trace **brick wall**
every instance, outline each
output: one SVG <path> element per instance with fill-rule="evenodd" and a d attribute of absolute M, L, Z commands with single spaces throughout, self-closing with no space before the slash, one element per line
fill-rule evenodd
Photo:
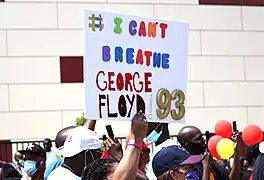
<path fill-rule="evenodd" d="M 85 0 L 65 0 L 61 1 L 45 0 L 7 0 L 0 5 L 0 139 L 28 139 L 50 137 L 54 137 L 60 128 L 74 124 L 76 118 L 82 111 L 84 102 L 83 83 L 61 83 L 61 70 L 60 56 L 83 56 L 84 40 L 82 29 L 83 23 L 83 10 L 86 8 L 139 15 L 149 17 L 154 17 L 190 21 L 189 76 L 187 98 L 187 124 L 197 125 L 203 130 L 213 130 L 214 123 L 220 119 L 227 119 L 238 122 L 238 128 L 243 128 L 246 124 L 253 123 L 264 125 L 264 78 L 264 9 L 260 7 L 253 7 L 206 5 L 199 5 L 198 0 L 99 0 L 95 1 Z M 123 122 L 118 122 L 112 125 L 117 135 L 125 135 L 128 131 L 129 123 Z M 98 122 L 96 130 L 101 135 L 104 131 L 104 125 L 112 122 Z M 171 134 L 175 134 L 182 125 L 174 124 L 170 126 Z M 68 76 L 77 72 L 68 70 Z"/>

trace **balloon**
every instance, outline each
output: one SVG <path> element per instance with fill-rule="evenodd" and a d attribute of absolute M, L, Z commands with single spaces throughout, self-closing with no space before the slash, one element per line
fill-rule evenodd
<path fill-rule="evenodd" d="M 224 139 L 221 139 L 218 143 L 216 147 L 218 155 L 219 155 L 221 159 L 229 159 L 233 155 L 235 150 L 234 149 L 234 142 L 231 140 L 227 138 L 222 138 Z"/>
<path fill-rule="evenodd" d="M 215 135 L 211 137 L 208 142 L 208 149 L 211 155 L 216 158 L 219 159 L 220 159 L 220 157 L 217 152 L 216 147 L 218 142 L 222 139 L 223 139 L 222 137 L 218 135 Z"/>
<path fill-rule="evenodd" d="M 232 126 L 230 122 L 226 120 L 221 120 L 217 122 L 215 126 L 215 134 L 218 135 L 222 136 L 224 138 L 230 138 L 232 134 L 233 130 L 232 131 Z"/>
<path fill-rule="evenodd" d="M 260 127 L 256 125 L 249 125 L 243 130 L 242 135 L 243 140 L 246 145 L 251 146 L 256 144 L 262 141 L 263 139 L 263 133 Z"/>

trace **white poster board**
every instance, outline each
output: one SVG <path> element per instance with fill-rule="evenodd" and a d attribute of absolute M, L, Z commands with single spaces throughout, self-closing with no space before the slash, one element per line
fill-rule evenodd
<path fill-rule="evenodd" d="M 158 19 L 149 18 L 89 10 L 85 10 L 85 47 L 84 70 L 85 96 L 85 117 L 88 119 L 101 120 L 130 120 L 137 111 L 141 109 L 146 115 L 149 122 L 172 122 L 184 123 L 185 119 L 185 98 L 187 82 L 187 72 L 189 24 L 185 22 L 170 21 Z"/>

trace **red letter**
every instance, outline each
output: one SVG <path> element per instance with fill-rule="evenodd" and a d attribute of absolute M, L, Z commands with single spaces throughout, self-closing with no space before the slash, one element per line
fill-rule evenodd
<path fill-rule="evenodd" d="M 143 88 L 143 82 L 141 81 L 140 80 L 138 84 L 141 85 L 140 89 L 138 90 L 136 89 L 135 80 L 135 78 L 136 74 L 139 80 L 140 78 L 140 76 L 138 72 L 135 72 L 133 76 L 133 84 L 134 90 L 138 93 L 142 92 Z"/>
<path fill-rule="evenodd" d="M 145 78 L 144 76 L 145 84 L 145 92 L 152 92 L 152 88 L 148 86 L 151 85 L 151 80 L 150 82 L 149 77 L 153 77 L 152 76 L 151 72 L 147 72 L 145 73 L 144 74 Z"/>
<path fill-rule="evenodd" d="M 98 89 L 102 91 L 105 91 L 107 88 L 107 82 L 105 81 L 102 82 L 106 85 L 104 86 L 106 87 L 102 88 L 99 86 L 99 81 L 98 83 L 99 79 L 99 75 L 102 74 L 104 77 L 105 75 L 104 71 L 100 71 L 97 73 L 96 80 L 96 84 Z"/>
<path fill-rule="evenodd" d="M 110 85 L 113 85 L 114 84 L 114 80 L 113 82 L 112 77 L 116 74 L 113 72 L 108 72 L 108 84 L 109 82 L 108 87 L 109 85 L 108 90 L 111 91 L 115 91 L 115 88 Z"/>
<path fill-rule="evenodd" d="M 145 23 L 144 21 L 141 21 L 139 28 L 139 36 L 144 36 L 145 37 L 146 36 L 146 32 Z"/>
<path fill-rule="evenodd" d="M 161 32 L 161 37 L 164 38 L 165 38 L 166 34 L 166 30 L 168 26 L 167 24 L 163 23 L 160 24 Z"/>
<path fill-rule="evenodd" d="M 121 73 L 118 73 L 117 76 L 116 81 L 117 89 L 120 91 L 122 91 L 124 87 L 124 81 L 123 77 Z"/>
<path fill-rule="evenodd" d="M 152 56 L 152 52 L 150 51 L 145 51 L 145 53 L 144 53 L 146 57 L 146 65 L 149 66 L 150 66 L 150 57 Z"/>
<path fill-rule="evenodd" d="M 132 92 L 133 91 L 131 82 L 132 78 L 132 75 L 129 73 L 125 73 L 125 89 L 126 91 L 131 91 Z M 130 87 L 130 90 L 129 89 Z"/>
<path fill-rule="evenodd" d="M 141 49 L 138 49 L 136 60 L 136 64 L 141 64 L 142 66 L 143 62 L 143 54 Z"/>

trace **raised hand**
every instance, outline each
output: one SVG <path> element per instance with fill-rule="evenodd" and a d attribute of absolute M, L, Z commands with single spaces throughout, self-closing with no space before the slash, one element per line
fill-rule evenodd
<path fill-rule="evenodd" d="M 131 137 L 137 141 L 142 142 L 144 138 L 145 138 L 148 131 L 148 124 L 146 118 L 146 117 L 142 111 L 139 111 L 133 118 L 131 124 Z"/>

